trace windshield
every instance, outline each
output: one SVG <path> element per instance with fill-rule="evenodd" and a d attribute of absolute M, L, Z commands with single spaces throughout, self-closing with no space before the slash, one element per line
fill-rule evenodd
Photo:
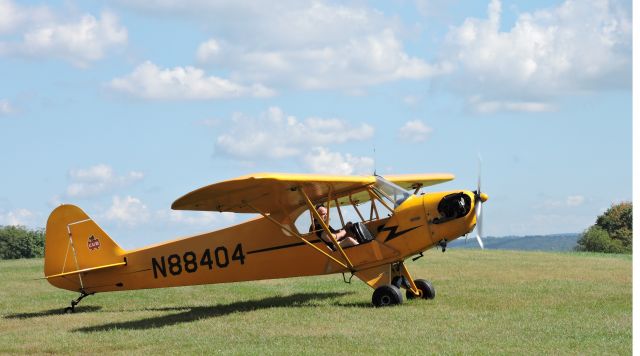
<path fill-rule="evenodd" d="M 394 209 L 405 201 L 409 197 L 413 194 L 412 193 L 397 185 L 387 180 L 380 176 L 376 176 L 376 180 L 375 187 L 376 191 L 380 194 L 382 198 L 393 204 Z"/>

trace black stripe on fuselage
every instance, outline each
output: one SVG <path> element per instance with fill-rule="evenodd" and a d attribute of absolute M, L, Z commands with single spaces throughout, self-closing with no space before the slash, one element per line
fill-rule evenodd
<path fill-rule="evenodd" d="M 249 251 L 248 250 L 247 254 L 259 253 L 262 252 L 266 252 L 275 250 L 288 248 L 306 245 L 306 243 L 304 242 L 297 242 L 299 243 L 295 243 L 284 245 L 271 247 L 257 250 Z M 319 242 L 323 242 L 319 239 L 315 239 L 317 240 L 310 240 L 309 242 L 314 244 Z"/>

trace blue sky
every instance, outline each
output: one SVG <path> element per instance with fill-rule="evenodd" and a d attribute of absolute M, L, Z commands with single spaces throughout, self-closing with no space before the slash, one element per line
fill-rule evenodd
<path fill-rule="evenodd" d="M 475 189 L 478 154 L 483 158 L 483 188 L 490 196 L 485 212 L 485 234 L 493 236 L 581 232 L 614 202 L 632 199 L 631 1 L 456 1 L 430 0 L 375 2 L 283 1 L 279 3 L 230 1 L 26 1 L 0 0 L 0 161 L 4 168 L 0 178 L 0 225 L 18 224 L 44 228 L 49 212 L 60 203 L 78 204 L 124 247 L 129 248 L 230 225 L 248 218 L 231 214 L 172 212 L 168 206 L 178 197 L 201 186 L 242 175 L 265 171 L 350 174 L 444 172 L 456 174 L 456 180 L 430 189 Z"/>

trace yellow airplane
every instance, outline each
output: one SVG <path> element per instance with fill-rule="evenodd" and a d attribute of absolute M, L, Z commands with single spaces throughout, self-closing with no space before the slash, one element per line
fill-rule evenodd
<path fill-rule="evenodd" d="M 405 258 L 422 257 L 425 250 L 439 245 L 444 250 L 448 242 L 471 232 L 480 220 L 481 206 L 489 197 L 480 191 L 480 180 L 476 191 L 427 192 L 416 196 L 421 188 L 452 180 L 452 174 L 422 174 L 386 176 L 344 176 L 264 173 L 245 176 L 203 187 L 181 197 L 172 204 L 172 209 L 260 214 L 257 218 L 220 230 L 166 242 L 135 250 L 123 250 L 81 209 L 72 205 L 61 205 L 50 214 L 46 229 L 44 273 L 47 280 L 56 287 L 81 293 L 64 311 L 73 313 L 76 305 L 86 296 L 103 292 L 221 283 L 341 273 L 346 281 L 356 276 L 374 289 L 372 302 L 376 307 L 403 303 L 401 289 L 405 289 L 407 298 L 434 299 L 435 290 L 429 281 L 412 278 L 404 264 Z M 329 215 L 338 215 L 341 228 L 336 230 L 329 224 Z M 482 247 L 480 227 L 476 238 Z M 344 222 L 347 217 L 353 217 L 356 222 Z"/>

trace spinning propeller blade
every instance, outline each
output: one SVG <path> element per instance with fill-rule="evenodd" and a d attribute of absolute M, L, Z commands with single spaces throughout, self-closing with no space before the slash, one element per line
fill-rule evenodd
<path fill-rule="evenodd" d="M 476 225 L 476 238 L 482 250 L 484 249 L 484 245 L 482 241 L 482 202 L 487 200 L 487 195 L 481 192 L 481 165 L 482 161 L 480 156 L 478 156 L 478 180 L 475 201 Z"/>

